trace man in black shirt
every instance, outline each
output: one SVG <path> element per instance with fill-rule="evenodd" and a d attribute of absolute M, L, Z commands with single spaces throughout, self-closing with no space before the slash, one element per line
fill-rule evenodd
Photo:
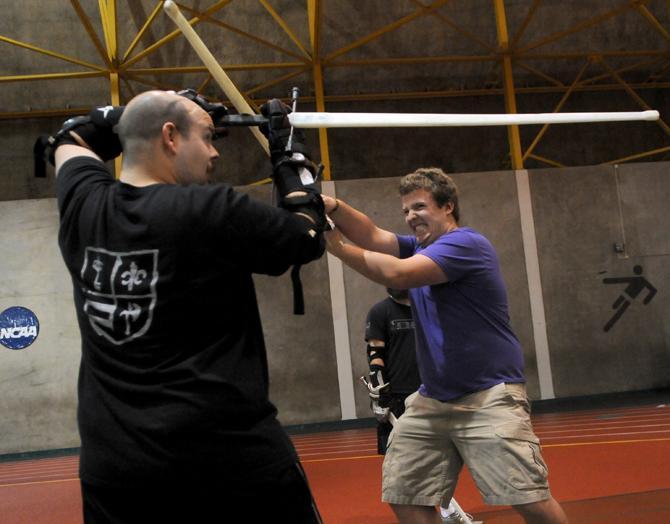
<path fill-rule="evenodd" d="M 276 418 L 276 409 L 268 398 L 268 368 L 252 273 L 280 275 L 291 266 L 319 258 L 323 252 L 323 204 L 314 186 L 301 187 L 297 170 L 305 166 L 304 159 L 285 150 L 287 134 L 268 130 L 281 208 L 265 205 L 222 184 L 205 184 L 218 154 L 212 144 L 213 122 L 202 106 L 173 92 L 151 91 L 137 96 L 126 106 L 117 128 L 124 154 L 120 180 L 114 180 L 102 161 L 112 157 L 98 127 L 89 122 L 60 134 L 55 153 L 60 220 L 59 245 L 74 286 L 74 299 L 82 340 L 78 416 L 81 444 L 80 472 L 85 523 L 145 523 L 265 522 L 268 516 L 277 522 L 312 523 L 321 522 L 292 444 Z M 273 100 L 265 111 L 286 122 L 287 106 Z M 258 514 L 260 500 L 271 509 L 271 515 Z M 96 117 L 105 119 L 112 108 L 102 108 Z M 300 146 L 301 136 L 296 133 L 292 140 Z"/>
<path fill-rule="evenodd" d="M 378 399 L 372 399 L 373 412 L 378 419 L 377 434 L 378 454 L 385 455 L 388 438 L 393 426 L 389 420 L 391 412 L 397 419 L 404 411 L 404 402 L 407 396 L 416 391 L 421 383 L 416 362 L 413 319 L 407 290 L 387 289 L 389 297 L 373 305 L 368 313 L 365 331 L 365 337 L 370 370 L 369 379 L 372 383 L 377 382 L 377 377 L 381 376 L 388 385 L 380 390 Z"/>

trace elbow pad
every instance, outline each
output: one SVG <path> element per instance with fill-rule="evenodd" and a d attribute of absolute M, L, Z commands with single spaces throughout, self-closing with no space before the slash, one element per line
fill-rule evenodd
<path fill-rule="evenodd" d="M 314 236 L 322 233 L 326 228 L 326 222 L 325 207 L 319 192 L 313 187 L 308 186 L 297 190 L 305 194 L 292 195 L 291 197 L 282 196 L 278 206 L 291 212 L 306 216 L 312 224 L 311 229 L 314 232 L 309 235 Z"/>
<path fill-rule="evenodd" d="M 368 343 L 367 350 L 368 364 L 370 364 L 373 360 L 378 358 L 385 362 L 386 362 L 387 350 L 386 346 L 373 346 Z"/>

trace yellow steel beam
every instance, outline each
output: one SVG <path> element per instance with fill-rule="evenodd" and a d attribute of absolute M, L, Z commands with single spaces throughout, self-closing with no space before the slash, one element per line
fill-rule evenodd
<path fill-rule="evenodd" d="M 644 4 L 639 4 L 635 6 L 637 10 L 651 25 L 667 42 L 670 42 L 670 34 L 662 25 L 658 20 L 649 10 Z"/>
<path fill-rule="evenodd" d="M 582 67 L 569 88 L 559 102 L 554 110 L 554 113 L 559 112 L 569 97 L 578 85 L 580 80 L 590 63 L 588 60 Z M 550 124 L 544 124 L 543 126 L 529 146 L 526 150 L 523 156 L 524 160 L 528 158 L 531 154 L 548 129 Z"/>
<path fill-rule="evenodd" d="M 653 59 L 632 64 L 617 69 L 614 71 L 618 74 L 625 73 L 639 68 L 648 66 L 665 61 L 661 56 Z M 603 79 L 612 77 L 611 73 L 603 73 L 583 80 L 581 84 L 585 86 L 596 82 Z M 595 61 L 602 61 L 604 57 L 603 55 L 594 55 L 589 58 Z"/>
<path fill-rule="evenodd" d="M 388 65 L 411 65 L 448 62 L 497 62 L 500 58 L 494 54 L 489 55 L 455 55 L 411 57 L 377 58 L 350 60 L 334 60 L 328 63 L 328 67 L 360 67 Z M 573 53 L 538 54 L 521 54 L 515 53 L 516 59 L 523 59 L 525 64 L 530 61 L 563 60 L 568 59 L 581 61 L 592 56 L 593 52 L 575 52 Z M 669 52 L 661 50 L 633 50 L 629 51 L 606 51 L 598 54 L 607 57 L 631 57 L 652 56 L 656 57 L 653 61 L 663 60 L 667 58 Z M 644 62 L 639 65 L 644 65 L 651 62 Z"/>
<path fill-rule="evenodd" d="M 620 158 L 604 163 L 605 165 L 609 165 L 618 164 L 626 162 L 633 160 L 637 160 L 670 151 L 670 146 L 664 147 L 648 151 Z"/>
<path fill-rule="evenodd" d="M 272 178 L 268 178 L 270 177 L 248 184 L 250 186 L 258 186 L 268 184 L 272 182 Z"/>
<path fill-rule="evenodd" d="M 320 112 L 325 112 L 324 89 L 322 63 L 320 50 L 322 11 L 322 2 L 319 0 L 308 0 L 308 14 L 310 38 L 312 62 L 312 72 L 314 84 L 314 91 L 316 99 L 316 110 Z M 321 163 L 324 167 L 323 175 L 323 180 L 330 181 L 332 178 L 331 163 L 330 159 L 327 129 L 321 128 L 318 131 L 319 135 L 320 155 Z"/>
<path fill-rule="evenodd" d="M 123 55 L 120 61 L 122 64 L 128 58 L 140 41 L 157 16 L 161 11 L 165 0 L 160 0 L 155 7 L 152 12 L 138 32 L 131 43 L 128 48 Z"/>
<path fill-rule="evenodd" d="M 119 77 L 118 73 L 112 71 L 109 76 L 110 82 L 111 101 L 111 105 L 117 106 L 121 105 Z M 121 155 L 114 160 L 115 170 L 115 177 L 118 179 L 121 173 L 122 159 Z M 116 24 L 115 19 L 114 21 L 110 20 L 110 23 Z"/>
<path fill-rule="evenodd" d="M 118 64 L 118 57 L 117 42 L 118 38 L 117 29 L 117 19 L 116 0 L 99 0 L 99 7 L 103 30 L 105 40 L 107 48 L 107 55 L 114 68 Z"/>
<path fill-rule="evenodd" d="M 266 40 L 219 20 L 203 17 L 203 21 L 221 27 L 262 45 L 298 59 L 306 63 L 310 59 L 302 56 Z M 183 10 L 187 11 L 199 16 L 199 12 L 189 7 L 183 6 Z"/>
<path fill-rule="evenodd" d="M 110 38 L 109 17 L 107 10 L 107 0 L 98 0 L 100 17 L 103 30 L 103 34 L 105 42 L 107 58 L 111 61 L 112 56 L 110 53 L 110 45 L 111 47 Z"/>
<path fill-rule="evenodd" d="M 321 60 L 321 27 L 322 7 L 321 0 L 308 0 L 308 21 L 310 41 L 312 64 L 318 60 Z"/>
<path fill-rule="evenodd" d="M 509 56 L 503 56 L 504 86 L 505 109 L 507 114 L 513 114 L 517 113 L 513 75 L 511 57 Z M 523 160 L 521 152 L 521 146 L 519 129 L 517 125 L 508 126 L 508 137 L 513 169 L 523 169 Z M 501 3 L 504 0 L 494 0 Z"/>
<path fill-rule="evenodd" d="M 517 113 L 515 94 L 515 90 L 512 67 L 512 58 L 509 52 L 509 40 L 505 9 L 504 0 L 493 0 L 496 20 L 496 26 L 498 41 L 501 53 L 504 81 L 504 94 L 506 113 L 513 114 Z M 519 128 L 517 124 L 511 126 L 507 126 L 510 151 L 513 169 L 523 169 L 523 160 L 521 152 L 521 146 Z"/>
<path fill-rule="evenodd" d="M 79 108 L 62 109 L 44 110 L 39 110 L 15 112 L 0 112 L 0 120 L 10 120 L 32 118 L 45 118 L 66 117 L 86 114 L 90 111 L 91 107 L 83 107 Z"/>
<path fill-rule="evenodd" d="M 125 76 L 121 76 L 120 78 L 121 80 L 125 85 L 130 94 L 130 99 L 131 99 L 136 96 L 137 93 L 136 93 L 134 89 L 130 83 L 128 78 Z"/>
<path fill-rule="evenodd" d="M 300 50 L 306 59 L 311 60 L 311 56 L 300 40 L 294 32 L 293 32 L 288 24 L 277 12 L 270 4 L 267 0 L 259 0 L 261 4 L 270 14 L 273 18 L 280 26 L 283 30 Z"/>
<path fill-rule="evenodd" d="M 124 61 L 121 69 L 125 70 L 133 64 L 158 50 L 159 48 L 181 35 L 181 31 L 178 28 L 170 33 L 128 60 Z M 233 0 L 221 0 L 189 21 L 190 25 L 193 26 L 202 21 L 224 7 Z M 180 8 L 185 8 L 179 4 L 178 4 Z"/>
<path fill-rule="evenodd" d="M 208 74 L 204 81 L 200 84 L 196 90 L 198 93 L 202 93 L 207 86 L 211 81 L 213 77 L 212 76 L 211 74 Z"/>
<path fill-rule="evenodd" d="M 526 60 L 560 60 L 571 59 L 580 60 L 595 54 L 591 51 L 579 52 L 536 53 L 527 53 L 516 50 L 517 56 L 521 56 Z M 648 49 L 646 50 L 630 50 L 624 51 L 620 50 L 604 51 L 598 51 L 599 55 L 607 57 L 629 57 L 652 56 L 668 56 L 668 51 L 660 49 Z"/>
<path fill-rule="evenodd" d="M 132 68 L 125 71 L 129 73 L 151 75 L 172 74 L 177 73 L 181 74 L 200 73 L 208 71 L 205 66 L 185 66 L 183 67 L 167 67 L 145 68 Z M 269 63 L 247 64 L 230 64 L 222 65 L 226 71 L 240 71 L 251 70 L 274 69 L 295 69 L 297 68 L 304 69 L 306 64 L 302 62 L 292 62 L 288 63 Z"/>
<path fill-rule="evenodd" d="M 530 155 L 530 159 L 531 158 L 547 164 L 556 167 L 566 167 L 566 165 L 550 159 L 534 154 Z"/>
<path fill-rule="evenodd" d="M 560 87 L 565 87 L 564 83 L 557 79 L 524 62 L 517 59 L 515 63 L 518 67 L 526 70 L 539 77 L 544 79 L 553 84 Z"/>
<path fill-rule="evenodd" d="M 172 40 L 181 35 L 181 30 L 175 30 L 146 48 L 141 52 L 131 58 L 124 61 L 120 69 L 125 70 L 133 64 L 158 50 L 161 47 Z M 192 25 L 196 22 L 191 21 Z"/>
<path fill-rule="evenodd" d="M 106 50 L 100 41 L 94 29 L 90 19 L 81 6 L 78 0 L 70 0 L 72 6 L 89 36 L 91 40 L 108 67 L 111 67 L 111 63 Z"/>
<path fill-rule="evenodd" d="M 332 179 L 331 163 L 330 159 L 328 137 L 327 129 L 320 127 L 318 131 L 319 135 L 320 153 L 321 163 L 324 167 L 323 175 L 323 179 L 327 181 Z M 323 72 L 320 62 L 316 62 L 313 69 L 315 93 L 316 95 L 316 110 L 324 113 L 325 109 L 323 78 Z"/>
<path fill-rule="evenodd" d="M 426 15 L 450 1 L 451 0 L 437 0 L 428 6 L 419 7 L 411 13 L 357 40 L 350 44 L 332 52 L 322 59 L 322 63 L 325 65 L 335 58 L 349 52 L 370 42 L 380 37 L 385 34 L 395 30 L 419 17 Z"/>
<path fill-rule="evenodd" d="M 27 49 L 31 51 L 72 63 L 83 66 L 87 68 L 99 71 L 106 71 L 106 69 L 98 65 L 52 51 L 41 48 L 37 46 L 3 36 L 0 36 L 0 41 L 8 43 L 15 46 Z"/>
<path fill-rule="evenodd" d="M 7 82 L 30 81 L 52 80 L 67 79 L 74 79 L 93 78 L 107 76 L 109 72 L 105 71 L 93 71 L 89 72 L 47 73 L 24 75 L 0 76 L 0 83 Z"/>
<path fill-rule="evenodd" d="M 160 90 L 172 90 L 179 91 L 183 86 L 170 85 L 154 81 L 150 79 L 146 78 L 142 76 L 136 75 L 129 71 L 123 73 L 123 77 L 127 77 L 133 81 L 138 83 L 144 85 Z"/>
<path fill-rule="evenodd" d="M 530 23 L 542 0 L 533 0 L 533 3 L 530 8 L 524 20 L 514 36 L 512 38 L 510 42 L 510 48 L 515 50 L 524 33 Z"/>
<path fill-rule="evenodd" d="M 540 40 L 531 43 L 522 48 L 518 49 L 518 52 L 525 53 L 530 50 L 543 46 L 547 44 L 564 38 L 569 35 L 579 32 L 597 25 L 605 21 L 620 15 L 628 10 L 632 9 L 632 3 L 625 2 L 617 8 L 608 11 L 604 13 L 588 19 L 572 27 L 562 31 L 556 32 Z M 645 2 L 648 0 L 637 0 L 636 1 Z"/>
<path fill-rule="evenodd" d="M 244 94 L 245 96 L 249 96 L 257 92 L 267 88 L 281 83 L 294 77 L 301 75 L 309 70 L 308 68 L 303 68 L 303 69 L 286 74 L 282 76 L 269 81 L 263 83 L 245 91 Z"/>
<path fill-rule="evenodd" d="M 657 79 L 662 78 L 662 77 L 670 67 L 670 61 L 668 61 L 657 70 L 650 73 L 647 82 L 653 82 Z"/>
<path fill-rule="evenodd" d="M 359 67 L 389 65 L 411 65 L 450 62 L 495 62 L 499 59 L 495 54 L 489 55 L 472 55 L 462 56 L 454 55 L 423 57 L 407 57 L 385 58 L 362 59 L 356 60 L 337 60 L 328 63 L 328 67 Z"/>
<path fill-rule="evenodd" d="M 116 0 L 107 0 L 107 5 L 108 25 L 110 33 L 109 39 L 110 41 L 110 47 L 109 51 L 113 66 L 118 66 L 119 61 L 118 58 L 118 24 Z M 118 81 L 117 83 L 117 89 L 118 87 Z"/>
<path fill-rule="evenodd" d="M 651 109 L 649 105 L 641 98 L 629 84 L 624 81 L 622 77 L 603 60 L 599 61 L 603 66 L 624 89 L 629 95 L 634 100 L 644 109 Z M 666 134 L 670 135 L 670 128 L 666 122 L 660 117 L 656 122 L 663 130 Z"/>
<path fill-rule="evenodd" d="M 495 48 L 486 42 L 457 24 L 448 17 L 442 13 L 431 10 L 430 15 L 437 18 L 456 31 L 475 43 L 491 52 L 495 52 Z M 419 0 L 412 0 L 413 3 L 423 8 L 426 8 L 430 6 L 424 4 Z"/>

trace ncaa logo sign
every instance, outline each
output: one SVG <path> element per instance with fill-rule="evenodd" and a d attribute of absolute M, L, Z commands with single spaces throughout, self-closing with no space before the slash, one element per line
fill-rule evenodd
<path fill-rule="evenodd" d="M 19 350 L 29 346 L 35 341 L 39 333 L 39 322 L 36 316 L 31 310 L 18 306 L 7 308 L 0 315 L 0 344 L 12 350 Z"/>

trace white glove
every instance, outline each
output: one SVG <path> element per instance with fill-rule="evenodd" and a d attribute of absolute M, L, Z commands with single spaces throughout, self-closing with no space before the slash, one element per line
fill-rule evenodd
<path fill-rule="evenodd" d="M 389 421 L 390 415 L 390 408 L 384 408 L 380 406 L 377 400 L 371 400 L 371 408 L 373 413 L 375 417 L 379 423 L 385 423 Z"/>

